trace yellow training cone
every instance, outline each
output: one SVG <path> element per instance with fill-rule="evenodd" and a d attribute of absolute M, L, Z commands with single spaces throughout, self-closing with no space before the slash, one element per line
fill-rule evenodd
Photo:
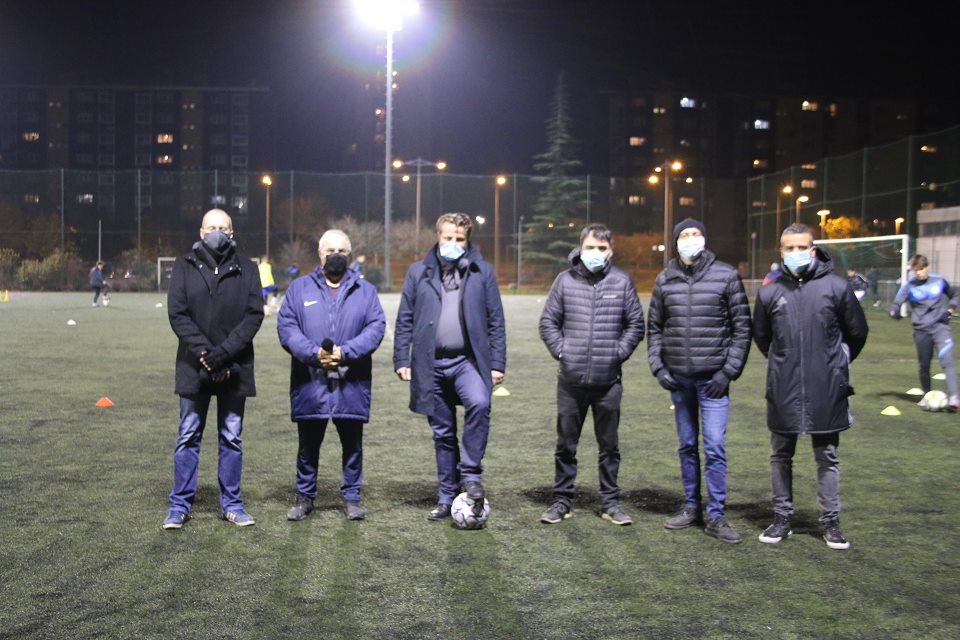
<path fill-rule="evenodd" d="M 497 396 L 509 396 L 512 394 L 504 387 L 499 385 L 494 391 L 492 395 Z"/>
<path fill-rule="evenodd" d="M 901 412 L 895 406 L 891 405 L 881 411 L 881 415 L 892 416 L 900 416 Z"/>
<path fill-rule="evenodd" d="M 922 389 L 914 387 L 906 391 L 907 396 L 908 395 L 917 396 L 921 396 L 925 395 Z"/>
<path fill-rule="evenodd" d="M 945 374 L 943 373 L 938 373 L 932 376 L 932 378 L 936 380 L 945 380 L 946 378 Z"/>

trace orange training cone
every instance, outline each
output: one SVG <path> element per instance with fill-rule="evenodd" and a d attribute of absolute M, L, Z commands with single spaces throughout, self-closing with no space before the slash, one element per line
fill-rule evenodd
<path fill-rule="evenodd" d="M 95 406 L 100 407 L 110 407 L 114 406 L 114 403 L 106 397 L 102 397 L 97 401 Z"/>

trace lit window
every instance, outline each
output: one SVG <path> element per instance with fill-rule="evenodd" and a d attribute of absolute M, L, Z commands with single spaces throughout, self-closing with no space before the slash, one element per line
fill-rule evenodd
<path fill-rule="evenodd" d="M 807 170 L 816 170 L 818 166 L 814 163 L 805 163 L 801 165 L 801 168 Z"/>
<path fill-rule="evenodd" d="M 815 189 L 817 185 L 817 181 L 814 179 L 805 179 L 801 181 L 801 189 Z"/>
<path fill-rule="evenodd" d="M 830 103 L 828 106 L 828 110 L 831 116 L 831 117 L 835 117 L 837 115 L 838 111 L 838 105 L 835 103 Z"/>
<path fill-rule="evenodd" d="M 754 168 L 760 169 L 764 169 L 768 167 L 769 163 L 767 159 L 754 159 L 752 163 Z"/>
<path fill-rule="evenodd" d="M 899 121 L 905 121 L 910 119 L 909 115 L 901 113 L 896 115 L 896 120 Z"/>
<path fill-rule="evenodd" d="M 38 204 L 40 201 L 40 195 L 36 193 L 27 193 L 23 195 L 23 202 L 29 204 Z"/>
<path fill-rule="evenodd" d="M 767 205 L 765 201 L 761 201 L 757 200 L 759 201 L 753 201 L 751 204 L 753 208 L 763 208 Z"/>
<path fill-rule="evenodd" d="M 214 195 L 211 199 L 211 204 L 215 206 L 222 206 L 226 204 L 226 197 L 222 195 Z"/>
<path fill-rule="evenodd" d="M 924 153 L 937 153 L 937 148 L 936 146 L 928 145 L 925 145 L 921 146 L 920 151 Z"/>
<path fill-rule="evenodd" d="M 696 202 L 695 198 L 691 197 L 681 196 L 679 199 L 679 206 L 686 206 L 690 207 L 695 206 Z"/>
<path fill-rule="evenodd" d="M 92 204 L 94 201 L 94 195 L 91 193 L 80 193 L 82 194 L 77 194 L 76 199 L 78 203 L 83 204 Z"/>
<path fill-rule="evenodd" d="M 40 138 L 40 132 L 31 131 L 29 132 L 25 132 L 21 135 L 24 141 L 38 141 Z"/>
<path fill-rule="evenodd" d="M 688 97 L 683 97 L 680 101 L 681 108 L 696 108 L 696 100 Z"/>
<path fill-rule="evenodd" d="M 159 144 L 168 144 L 174 142 L 174 138 L 173 134 L 167 133 L 158 133 L 156 137 L 156 142 Z"/>
<path fill-rule="evenodd" d="M 173 156 L 165 154 L 163 155 L 158 155 L 156 158 L 156 163 L 159 165 L 168 165 L 173 163 Z"/>
<path fill-rule="evenodd" d="M 664 107 L 654 107 L 653 109 L 653 113 L 656 114 L 665 114 L 666 112 L 666 108 Z"/>
<path fill-rule="evenodd" d="M 630 136 L 629 139 L 629 145 L 633 147 L 644 146 L 646 142 L 646 138 L 639 136 Z"/>
<path fill-rule="evenodd" d="M 691 147 L 692 143 L 687 139 L 682 139 L 679 141 L 679 145 L 683 147 Z"/>
<path fill-rule="evenodd" d="M 801 105 L 801 109 L 804 111 L 818 111 L 819 107 L 818 103 L 816 102 L 804 100 Z"/>
<path fill-rule="evenodd" d="M 627 201 L 628 199 L 628 204 L 634 206 L 638 206 L 642 204 L 643 200 L 640 195 L 629 195 Z"/>
<path fill-rule="evenodd" d="M 770 123 L 768 120 L 760 119 L 756 119 L 753 124 L 753 128 L 756 130 L 768 130 L 770 127 Z"/>
<path fill-rule="evenodd" d="M 242 196 L 236 196 L 233 200 L 234 207 L 239 210 L 242 210 L 246 204 L 247 198 Z"/>

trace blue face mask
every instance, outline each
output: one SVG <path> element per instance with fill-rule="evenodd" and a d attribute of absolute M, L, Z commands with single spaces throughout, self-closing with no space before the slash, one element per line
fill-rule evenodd
<path fill-rule="evenodd" d="M 588 270 L 595 273 L 601 270 L 607 262 L 607 253 L 598 250 L 592 249 L 581 253 L 580 257 L 581 261 Z"/>
<path fill-rule="evenodd" d="M 783 254 L 783 265 L 787 268 L 794 274 L 798 274 L 802 272 L 809 266 L 812 261 L 812 256 L 810 251 L 797 251 Z"/>
<path fill-rule="evenodd" d="M 449 261 L 453 261 L 457 260 L 464 255 L 465 249 L 456 242 L 447 242 L 445 243 L 440 243 L 438 251 L 439 255 L 444 259 Z"/>

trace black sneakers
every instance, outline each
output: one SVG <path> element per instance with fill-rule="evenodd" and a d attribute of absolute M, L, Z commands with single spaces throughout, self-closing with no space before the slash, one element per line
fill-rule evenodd
<path fill-rule="evenodd" d="M 774 522 L 763 531 L 759 536 L 759 541 L 768 544 L 776 544 L 792 534 L 791 526 L 789 517 L 775 514 Z"/>
<path fill-rule="evenodd" d="M 742 542 L 742 538 L 729 524 L 723 515 L 713 519 L 709 519 L 705 528 L 705 533 L 710 536 L 714 537 L 723 542 L 731 544 L 738 544 Z"/>
<path fill-rule="evenodd" d="M 556 524 L 561 522 L 562 520 L 570 518 L 572 514 L 570 507 L 564 503 L 557 501 L 548 510 L 541 515 L 540 520 L 542 523 L 551 524 Z"/>
<path fill-rule="evenodd" d="M 838 519 L 824 521 L 824 530 L 823 537 L 828 547 L 832 549 L 845 550 L 850 548 L 850 542 L 844 536 Z"/>
<path fill-rule="evenodd" d="M 347 500 L 345 503 L 346 518 L 353 521 L 364 520 L 366 513 L 359 500 L 357 501 Z"/>
<path fill-rule="evenodd" d="M 438 521 L 451 517 L 451 506 L 448 504 L 443 504 L 441 503 L 428 513 L 427 520 L 432 521 Z"/>
<path fill-rule="evenodd" d="M 618 526 L 624 526 L 633 524 L 633 520 L 631 518 L 623 509 L 619 504 L 615 504 L 606 509 L 602 515 L 602 518 Z"/>
<path fill-rule="evenodd" d="M 314 511 L 314 500 L 302 494 L 297 494 L 295 498 L 295 502 L 287 514 L 287 519 L 291 521 L 301 521 L 303 520 Z"/>
<path fill-rule="evenodd" d="M 664 527 L 668 529 L 674 530 L 686 528 L 695 524 L 701 522 L 701 515 L 699 509 L 685 505 L 664 522 Z"/>

